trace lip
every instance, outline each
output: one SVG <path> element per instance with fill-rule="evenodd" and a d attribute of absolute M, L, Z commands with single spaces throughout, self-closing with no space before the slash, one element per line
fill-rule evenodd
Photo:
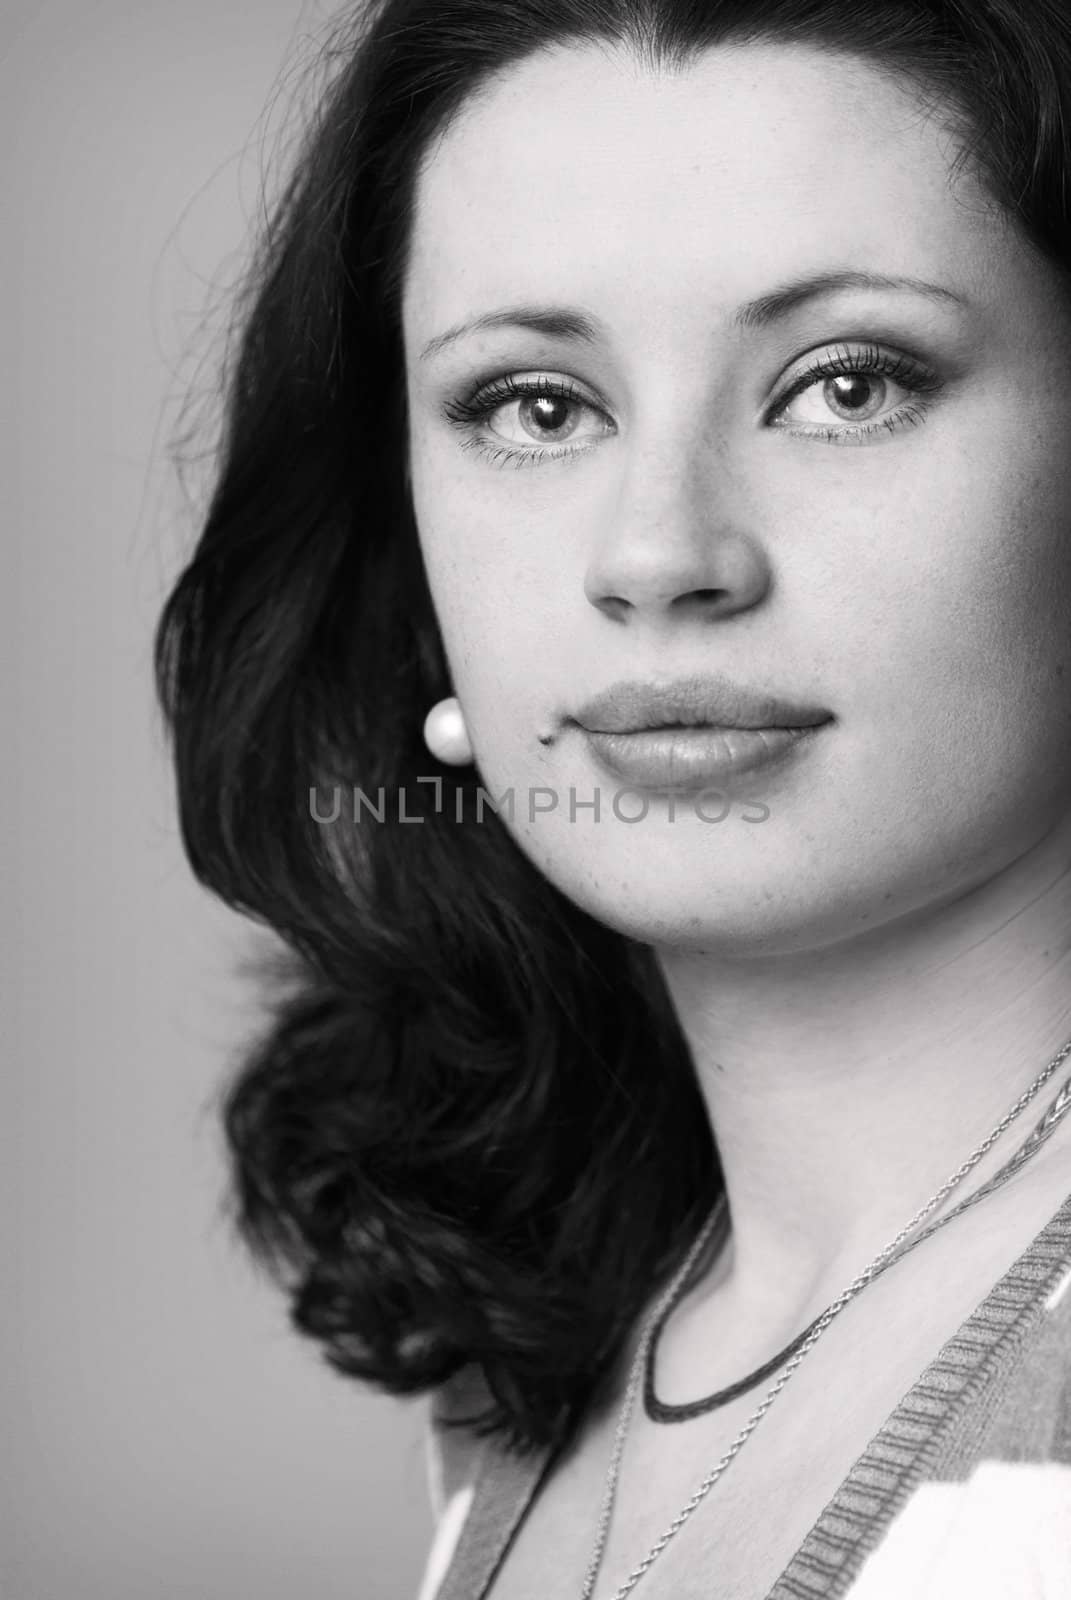
<path fill-rule="evenodd" d="M 707 674 L 660 682 L 623 679 L 584 702 L 566 720 L 593 734 L 636 734 L 642 731 L 671 728 L 701 728 L 711 733 L 721 730 L 795 730 L 817 727 L 833 719 L 828 709 L 797 702 L 775 693 L 744 688 L 721 675 Z"/>
<path fill-rule="evenodd" d="M 814 740 L 823 724 L 812 724 L 799 727 L 730 728 L 722 729 L 698 726 L 650 728 L 621 733 L 584 730 L 588 746 L 601 765 L 614 777 L 635 788 L 670 792 L 693 793 L 718 783 L 725 784 L 741 774 L 752 774 L 784 764 Z"/>

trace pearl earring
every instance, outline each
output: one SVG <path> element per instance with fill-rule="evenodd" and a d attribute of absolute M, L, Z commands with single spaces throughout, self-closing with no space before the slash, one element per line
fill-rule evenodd
<path fill-rule="evenodd" d="M 452 696 L 435 704 L 425 719 L 423 733 L 425 743 L 430 752 L 441 762 L 448 765 L 463 765 L 472 761 L 473 753 L 464 718 L 458 699 Z"/>

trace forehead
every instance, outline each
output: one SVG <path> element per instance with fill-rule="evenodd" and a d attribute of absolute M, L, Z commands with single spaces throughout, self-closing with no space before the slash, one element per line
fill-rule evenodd
<path fill-rule="evenodd" d="M 594 305 L 644 285 L 648 315 L 723 298 L 734 305 L 790 272 L 840 266 L 968 281 L 979 272 L 979 251 L 994 244 L 993 210 L 970 175 L 951 176 L 957 146 L 943 116 L 925 108 L 911 85 L 855 57 L 799 46 L 749 45 L 710 49 L 679 75 L 654 74 L 623 52 L 586 45 L 539 52 L 513 67 L 472 97 L 457 120 L 426 152 L 419 176 L 405 297 L 407 322 L 430 330 L 486 301 L 587 296 Z"/>

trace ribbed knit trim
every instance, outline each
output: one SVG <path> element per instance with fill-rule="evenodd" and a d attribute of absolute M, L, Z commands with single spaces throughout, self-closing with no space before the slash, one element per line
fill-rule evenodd
<path fill-rule="evenodd" d="M 1026 1342 L 1046 1316 L 1045 1298 L 1071 1264 L 1071 1196 L 952 1337 L 890 1415 L 851 1470 L 768 1595 L 766 1600 L 839 1600 L 914 1489 L 925 1479 L 958 1479 L 969 1471 L 977 1441 L 1022 1357 Z"/>

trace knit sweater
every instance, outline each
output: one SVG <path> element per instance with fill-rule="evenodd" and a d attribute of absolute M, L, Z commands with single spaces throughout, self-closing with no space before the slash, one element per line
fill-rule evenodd
<path fill-rule="evenodd" d="M 765 1600 L 1011 1600 L 1071 1600 L 1071 1196 L 908 1390 L 859 1457 Z M 480 1374 L 469 1366 L 434 1396 L 427 1433 L 431 1498 L 438 1521 L 418 1600 L 493 1600 L 494 1576 L 554 1456 L 553 1447 L 523 1459 L 463 1428 L 443 1429 L 442 1419 L 464 1412 L 480 1392 Z"/>

